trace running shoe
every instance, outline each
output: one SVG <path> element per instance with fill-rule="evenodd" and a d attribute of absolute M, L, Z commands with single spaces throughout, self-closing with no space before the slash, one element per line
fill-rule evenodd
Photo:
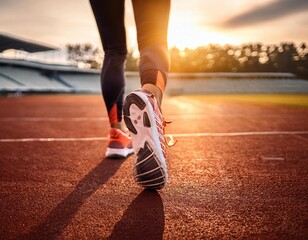
<path fill-rule="evenodd" d="M 125 158 L 129 155 L 133 153 L 133 151 L 131 139 L 128 135 L 120 130 L 115 128 L 111 128 L 108 137 L 109 138 L 106 153 L 106 157 L 109 158 Z"/>
<path fill-rule="evenodd" d="M 164 187 L 168 179 L 166 160 L 166 148 L 163 129 L 164 125 L 162 114 L 155 97 L 151 92 L 141 89 L 133 92 L 128 95 L 125 100 L 123 110 L 125 123 L 131 134 L 132 142 L 134 151 L 137 157 L 134 167 L 134 172 L 136 183 L 147 189 L 160 189 Z"/>

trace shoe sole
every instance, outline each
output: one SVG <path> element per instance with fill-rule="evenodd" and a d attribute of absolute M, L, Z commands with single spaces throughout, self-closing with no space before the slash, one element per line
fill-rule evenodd
<path fill-rule="evenodd" d="M 134 166 L 134 173 L 136 182 L 143 187 L 149 189 L 160 189 L 164 187 L 168 179 L 166 161 L 162 151 L 159 139 L 159 135 L 156 124 L 153 107 L 145 95 L 142 93 L 135 92 L 128 95 L 125 100 L 123 110 L 125 123 L 131 134 L 132 142 L 134 151 L 137 156 L 136 162 Z"/>
<path fill-rule="evenodd" d="M 109 158 L 117 158 L 115 159 L 125 158 L 132 154 L 133 154 L 133 149 L 131 148 L 118 149 L 112 148 L 107 148 L 106 153 L 106 157 Z"/>

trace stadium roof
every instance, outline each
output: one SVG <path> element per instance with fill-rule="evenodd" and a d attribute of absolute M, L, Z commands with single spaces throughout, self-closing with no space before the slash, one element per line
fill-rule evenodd
<path fill-rule="evenodd" d="M 47 51 L 56 50 L 57 48 L 34 42 L 25 40 L 15 37 L 0 33 L 0 52 L 10 49 L 22 50 L 30 53 Z"/>

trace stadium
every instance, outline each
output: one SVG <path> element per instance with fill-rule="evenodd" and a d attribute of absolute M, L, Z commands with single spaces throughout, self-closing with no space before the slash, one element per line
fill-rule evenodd
<path fill-rule="evenodd" d="M 104 152 L 107 146 L 109 129 L 108 115 L 101 94 L 100 71 L 96 69 L 81 68 L 77 65 L 34 60 L 24 53 L 49 52 L 58 51 L 53 46 L 1 34 L 0 39 L 0 51 L 4 52 L 9 49 L 20 51 L 7 58 L 3 53 L 0 58 L 0 204 L 0 239 L 244 239 L 306 239 L 308 234 L 307 220 L 308 144 L 308 80 L 292 72 L 170 72 L 162 108 L 165 119 L 174 121 L 166 130 L 166 135 L 171 135 L 178 143 L 167 149 L 169 178 L 167 186 L 162 191 L 144 190 L 135 184 L 132 174 L 135 154 L 125 159 L 111 159 L 105 157 Z M 126 71 L 126 95 L 141 85 L 138 72 Z"/>

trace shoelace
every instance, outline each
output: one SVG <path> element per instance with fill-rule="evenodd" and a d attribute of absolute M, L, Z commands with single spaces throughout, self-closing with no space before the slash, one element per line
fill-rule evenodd
<path fill-rule="evenodd" d="M 173 136 L 170 134 L 165 134 L 165 126 L 166 128 L 167 124 L 171 124 L 173 122 L 171 121 L 165 121 L 163 118 L 163 130 L 164 140 L 167 146 L 170 147 L 174 146 L 177 142 L 177 140 L 174 140 Z M 147 91 L 143 90 L 142 91 L 146 92 L 151 95 L 149 96 L 151 97 L 155 100 L 153 101 L 158 101 L 155 98 L 154 94 L 146 90 Z M 161 113 L 161 109 L 159 106 L 160 111 Z"/>
<path fill-rule="evenodd" d="M 165 134 L 165 126 L 166 128 L 167 124 L 171 124 L 173 122 L 171 121 L 167 121 L 163 120 L 163 128 L 164 138 L 165 142 L 168 147 L 173 147 L 177 142 L 177 140 L 174 140 L 173 136 L 170 134 Z"/>

